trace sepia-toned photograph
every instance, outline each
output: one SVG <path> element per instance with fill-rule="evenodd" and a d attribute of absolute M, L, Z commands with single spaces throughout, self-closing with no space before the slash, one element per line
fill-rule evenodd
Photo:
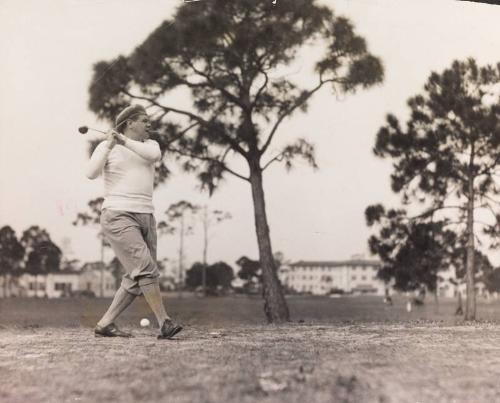
<path fill-rule="evenodd" d="M 0 0 L 0 395 L 0 403 L 84 402 L 267 403 L 467 403 L 500 402 L 500 3 L 495 1 L 419 0 Z"/>

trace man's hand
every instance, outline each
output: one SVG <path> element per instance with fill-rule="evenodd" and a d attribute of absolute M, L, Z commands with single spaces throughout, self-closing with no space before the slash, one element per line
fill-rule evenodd
<path fill-rule="evenodd" d="M 112 132 L 115 139 L 117 143 L 121 145 L 125 145 L 125 143 L 127 139 L 127 137 L 120 133 L 113 130 Z"/>
<path fill-rule="evenodd" d="M 115 132 L 111 129 L 106 133 L 107 139 L 107 147 L 110 149 L 112 149 L 118 142 L 113 133 Z"/>
<path fill-rule="evenodd" d="M 111 129 L 107 132 L 108 140 L 112 145 L 110 145 L 110 148 L 117 144 L 124 145 L 127 138 L 122 134 L 112 129 Z"/>

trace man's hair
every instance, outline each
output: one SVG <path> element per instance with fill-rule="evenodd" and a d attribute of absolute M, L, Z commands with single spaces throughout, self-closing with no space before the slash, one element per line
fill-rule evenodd
<path fill-rule="evenodd" d="M 148 115 L 144 107 L 140 105 L 132 105 L 127 107 L 119 113 L 115 120 L 115 127 L 118 132 L 122 132 L 126 129 L 128 120 L 136 121 L 139 116 L 144 115 Z"/>

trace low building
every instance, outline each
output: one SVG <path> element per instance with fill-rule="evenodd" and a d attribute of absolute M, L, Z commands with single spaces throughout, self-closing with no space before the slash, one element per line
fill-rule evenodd
<path fill-rule="evenodd" d="M 386 284 L 381 280 L 377 278 L 378 269 L 380 265 L 379 261 L 357 258 L 344 261 L 299 261 L 281 269 L 280 279 L 283 285 L 294 291 L 319 295 L 325 295 L 334 292 L 342 292 L 346 293 L 378 295 L 382 296 L 385 294 Z"/>
<path fill-rule="evenodd" d="M 88 295 L 101 296 L 101 274 L 103 281 L 103 297 L 113 297 L 116 290 L 115 280 L 111 272 L 108 270 L 101 271 L 99 266 L 94 264 L 87 264 L 80 270 L 66 270 L 40 275 L 24 274 L 13 280 L 10 285 L 8 296 L 50 298 L 70 297 L 78 294 L 84 292 Z"/>
<path fill-rule="evenodd" d="M 73 291 L 78 290 L 79 279 L 80 273 L 72 271 L 70 272 L 59 272 L 36 276 L 29 274 L 23 274 L 18 280 L 15 294 L 19 296 L 32 297 L 38 297 L 57 298 L 71 295 Z"/>
<path fill-rule="evenodd" d="M 178 263 L 170 260 L 168 258 L 164 258 L 158 261 L 158 266 L 160 273 L 160 278 L 159 278 L 161 290 L 164 291 L 172 291 L 177 289 L 179 284 L 179 270 Z"/>
<path fill-rule="evenodd" d="M 113 297 L 116 291 L 116 281 L 111 271 L 105 269 L 101 270 L 102 262 L 96 262 L 92 263 L 88 263 L 83 266 L 80 273 L 77 291 L 84 291 L 98 297 Z M 101 283 L 102 285 L 102 293 L 101 290 Z"/>
<path fill-rule="evenodd" d="M 455 270 L 452 266 L 449 269 L 438 272 L 438 296 L 442 298 L 449 298 L 456 297 L 461 285 L 457 284 Z"/>
<path fill-rule="evenodd" d="M 456 275 L 455 267 L 450 267 L 449 269 L 438 272 L 439 277 L 438 284 L 438 297 L 451 298 L 458 297 L 458 293 L 461 293 L 462 297 L 466 297 L 466 282 L 465 278 L 457 280 Z M 496 293 L 490 293 L 486 288 L 484 282 L 480 280 L 482 273 L 476 273 L 475 288 L 477 297 L 484 298 L 494 297 Z"/>
<path fill-rule="evenodd" d="M 5 275 L 0 276 L 0 297 L 7 297 L 13 295 L 18 295 L 16 294 L 18 278 L 9 274 L 7 274 Z"/>

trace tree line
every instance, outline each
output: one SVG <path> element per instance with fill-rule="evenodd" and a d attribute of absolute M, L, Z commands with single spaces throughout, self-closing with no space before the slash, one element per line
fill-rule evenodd
<path fill-rule="evenodd" d="M 225 262 L 220 261 L 210 265 L 207 265 L 196 261 L 186 273 L 186 288 L 196 290 L 202 288 L 204 283 L 203 276 L 205 271 L 206 281 L 206 294 L 211 295 L 223 295 L 231 289 L 247 294 L 258 294 L 263 292 L 263 282 L 262 269 L 259 261 L 251 259 L 246 256 L 242 256 L 235 262 L 239 269 L 237 273 L 238 278 L 242 280 L 242 286 L 237 289 L 232 284 L 235 277 L 233 268 Z M 283 260 L 282 254 L 278 252 L 275 256 L 275 263 L 277 268 L 281 267 Z"/>
<path fill-rule="evenodd" d="M 19 239 L 14 231 L 10 226 L 6 225 L 0 228 L 0 274 L 3 278 L 3 296 L 7 295 L 10 291 L 13 282 L 19 277 L 24 274 L 30 274 L 36 276 L 60 271 L 61 267 L 62 251 L 52 240 L 48 232 L 44 229 L 36 225 L 31 226 L 22 233 Z M 35 280 L 35 292 L 36 294 L 38 284 Z"/>

